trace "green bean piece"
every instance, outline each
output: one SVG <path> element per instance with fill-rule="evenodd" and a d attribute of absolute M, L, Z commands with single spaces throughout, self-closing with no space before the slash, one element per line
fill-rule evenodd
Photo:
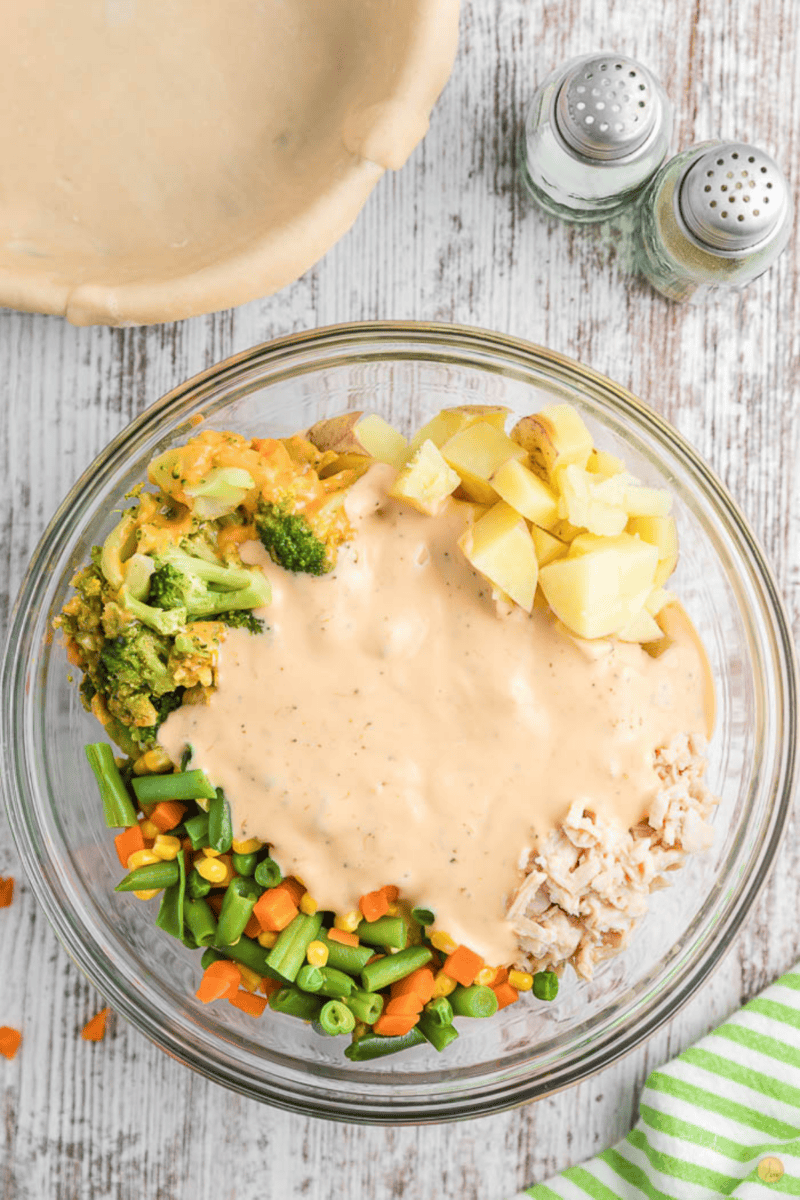
<path fill-rule="evenodd" d="M 222 960 L 225 960 L 226 956 L 209 946 L 204 951 L 200 961 L 202 967 L 204 971 L 211 963 Z"/>
<path fill-rule="evenodd" d="M 345 1048 L 344 1054 L 351 1061 L 357 1062 L 366 1061 L 399 1052 L 424 1043 L 426 1039 L 418 1027 L 414 1026 L 407 1034 L 395 1037 L 389 1037 L 368 1033 Z"/>
<path fill-rule="evenodd" d="M 484 1018 L 492 1016 L 498 1011 L 498 998 L 491 988 L 481 985 L 474 985 L 467 987 L 459 986 L 448 996 L 454 1015 L 459 1016 L 477 1018 Z"/>
<path fill-rule="evenodd" d="M 258 860 L 258 856 L 256 852 L 244 854 L 234 852 L 232 855 L 232 865 L 234 870 L 238 875 L 242 876 L 253 877 Z"/>
<path fill-rule="evenodd" d="M 185 863 L 183 853 L 179 852 L 174 862 L 178 865 L 179 874 L 177 882 L 165 889 L 155 923 L 166 932 L 180 940 L 184 939 L 184 926 L 186 879 Z"/>
<path fill-rule="evenodd" d="M 398 949 L 403 949 L 406 945 L 408 930 L 407 924 L 404 918 L 400 916 L 394 917 L 384 916 L 372 922 L 362 920 L 355 931 L 362 942 L 372 946 L 386 947 Z"/>
<path fill-rule="evenodd" d="M 412 946 L 394 955 L 390 955 L 367 964 L 361 972 L 361 981 L 365 990 L 371 992 L 378 991 L 403 978 L 431 960 L 433 956 L 431 950 L 424 946 Z"/>
<path fill-rule="evenodd" d="M 310 1021 L 315 1019 L 319 1016 L 323 1003 L 315 996 L 291 986 L 285 986 L 272 993 L 269 998 L 269 1006 L 274 1011 L 293 1016 L 303 1020 Z"/>
<path fill-rule="evenodd" d="M 132 782 L 133 789 L 140 804 L 152 804 L 170 800 L 179 801 L 197 799 L 214 799 L 215 792 L 202 769 L 168 774 L 141 776 L 134 778 Z"/>
<path fill-rule="evenodd" d="M 336 999 L 343 999 L 350 995 L 355 986 L 354 980 L 348 975 L 327 965 L 321 968 L 323 983 L 319 990 L 320 994 Z"/>
<path fill-rule="evenodd" d="M 555 972 L 549 971 L 543 971 L 535 973 L 533 981 L 533 992 L 537 999 L 545 1001 L 551 1001 L 556 998 L 559 988 L 559 979 Z"/>
<path fill-rule="evenodd" d="M 414 907 L 411 911 L 412 918 L 422 926 L 427 926 L 432 925 L 435 921 L 435 915 L 430 909 L 423 907 Z"/>
<path fill-rule="evenodd" d="M 264 888 L 271 888 L 276 886 L 282 882 L 283 876 L 279 866 L 272 858 L 267 857 L 258 864 L 255 869 L 254 876 L 257 883 Z"/>
<path fill-rule="evenodd" d="M 232 845 L 233 833 L 230 807 L 221 789 L 218 789 L 214 798 L 210 803 L 208 811 L 209 821 L 209 845 L 221 854 L 229 852 Z"/>
<path fill-rule="evenodd" d="M 199 948 L 199 944 L 189 930 L 184 925 L 184 932 L 180 940 L 189 950 L 195 950 Z"/>
<path fill-rule="evenodd" d="M 241 937 L 253 911 L 257 896 L 253 895 L 253 881 L 243 877 L 236 876 L 231 881 L 224 893 L 217 929 L 216 944 L 220 946 L 235 945 Z"/>
<path fill-rule="evenodd" d="M 322 914 L 320 912 L 313 914 L 299 913 L 279 935 L 277 942 L 270 952 L 267 960 L 272 969 L 288 980 L 294 981 L 303 964 L 309 944 L 315 939 L 321 926 Z"/>
<path fill-rule="evenodd" d="M 384 1000 L 380 993 L 364 991 L 360 989 L 355 989 L 343 1000 L 351 1010 L 357 1020 L 368 1025 L 373 1025 L 381 1015 L 384 1005 Z"/>
<path fill-rule="evenodd" d="M 288 982 L 282 975 L 271 967 L 268 962 L 269 952 L 258 944 L 259 943 L 243 934 L 235 945 L 214 947 L 221 951 L 223 955 L 250 968 L 261 976 L 266 976 L 283 984 Z"/>
<path fill-rule="evenodd" d="M 332 940 L 328 937 L 327 931 L 322 930 L 318 933 L 318 938 L 328 950 L 328 957 L 326 965 L 354 976 L 358 976 L 374 952 L 371 946 L 352 946 Z"/>
<path fill-rule="evenodd" d="M 209 818 L 207 813 L 200 812 L 196 815 L 184 821 L 184 827 L 187 835 L 191 842 L 193 850 L 197 850 L 208 845 L 208 830 Z"/>
<path fill-rule="evenodd" d="M 324 981 L 324 977 L 320 968 L 306 963 L 300 970 L 297 975 L 295 981 L 297 987 L 304 991 L 316 994 L 321 991 Z"/>
<path fill-rule="evenodd" d="M 121 828 L 137 825 L 137 816 L 127 788 L 115 761 L 111 746 L 106 743 L 96 743 L 84 746 L 87 759 L 96 779 L 102 803 L 106 825 L 110 828 Z"/>
<path fill-rule="evenodd" d="M 155 889 L 160 890 L 171 886 L 179 881 L 180 873 L 177 861 L 164 861 L 137 868 L 124 877 L 116 887 L 115 892 L 126 892 Z"/>
<path fill-rule="evenodd" d="M 212 889 L 212 883 L 201 876 L 195 867 L 189 873 L 187 881 L 187 892 L 190 898 L 194 900 L 206 897 Z"/>
<path fill-rule="evenodd" d="M 321 1009 L 318 1019 L 319 1026 L 324 1033 L 330 1036 L 341 1034 L 351 1033 L 355 1027 L 356 1019 L 353 1013 L 346 1005 L 332 998 Z"/>
<path fill-rule="evenodd" d="M 437 1025 L 444 1026 L 452 1024 L 454 1014 L 452 1006 L 447 997 L 441 996 L 435 998 L 425 1005 L 424 1010 L 428 1020 Z"/>
<path fill-rule="evenodd" d="M 188 899 L 185 905 L 184 912 L 186 925 L 194 937 L 198 945 L 206 947 L 213 947 L 217 937 L 217 920 L 211 908 L 204 899 Z"/>
<path fill-rule="evenodd" d="M 452 1023 L 448 1024 L 439 1024 L 432 1020 L 429 1014 L 424 1013 L 421 1017 L 417 1027 L 426 1039 L 437 1051 L 441 1052 L 453 1041 L 457 1039 L 459 1035 L 457 1030 Z"/>

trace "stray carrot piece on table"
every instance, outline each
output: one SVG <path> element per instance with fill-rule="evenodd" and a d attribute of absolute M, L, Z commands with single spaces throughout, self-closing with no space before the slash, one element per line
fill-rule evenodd
<path fill-rule="evenodd" d="M 412 1016 L 421 1012 L 423 1007 L 423 1002 L 420 996 L 414 993 L 408 993 L 394 996 L 386 1003 L 384 1010 L 384 1014 L 388 1016 Z"/>
<path fill-rule="evenodd" d="M 87 1022 L 81 1031 L 81 1036 L 84 1040 L 97 1042 L 103 1039 L 106 1031 L 106 1023 L 110 1009 L 106 1006 Z"/>
<path fill-rule="evenodd" d="M 149 818 L 152 823 L 163 833 L 175 828 L 181 821 L 187 810 L 187 806 L 175 801 L 160 801 L 154 808 Z"/>
<path fill-rule="evenodd" d="M 492 989 L 498 1001 L 498 1011 L 503 1008 L 517 1001 L 519 997 L 519 992 L 510 984 L 506 981 L 499 984 L 495 984 Z"/>
<path fill-rule="evenodd" d="M 219 960 L 210 964 L 205 970 L 196 995 L 203 1003 L 208 1003 L 216 999 L 229 998 L 238 991 L 241 975 L 237 965 L 227 960 Z"/>
<path fill-rule="evenodd" d="M 244 990 L 238 990 L 232 995 L 228 996 L 229 1003 L 251 1016 L 258 1017 L 262 1015 L 267 1005 L 267 998 L 264 996 L 259 996 Z"/>
<path fill-rule="evenodd" d="M 0 1026 L 0 1053 L 9 1060 L 14 1058 L 21 1044 L 22 1036 L 19 1031 L 10 1027 Z"/>
<path fill-rule="evenodd" d="M 0 878 L 0 908 L 11 906 L 13 900 L 14 884 L 14 877 L 8 877 L 6 878 Z"/>
<path fill-rule="evenodd" d="M 136 824 L 127 828 L 114 838 L 115 845 L 120 862 L 123 868 L 127 868 L 128 860 L 131 854 L 145 849 L 145 839 L 140 825 Z"/>
<path fill-rule="evenodd" d="M 484 965 L 484 961 L 479 955 L 460 944 L 445 960 L 442 968 L 446 974 L 467 988 L 472 985 L 478 972 Z"/>
<path fill-rule="evenodd" d="M 359 939 L 356 933 L 337 929 L 335 927 L 327 930 L 327 938 L 331 941 L 335 941 L 341 944 L 351 946 L 359 946 Z"/>
<path fill-rule="evenodd" d="M 263 931 L 279 932 L 286 928 L 298 914 L 299 909 L 285 883 L 264 891 L 254 906 L 253 911 Z"/>
<path fill-rule="evenodd" d="M 419 1021 L 419 1015 L 412 1015 L 394 1016 L 383 1014 L 374 1024 L 373 1029 L 375 1033 L 385 1036 L 402 1036 L 408 1033 Z"/>
<path fill-rule="evenodd" d="M 361 912 L 366 920 L 371 922 L 376 920 L 388 913 L 390 903 L 384 889 L 367 893 L 361 896 L 359 902 L 359 907 Z"/>
<path fill-rule="evenodd" d="M 410 994 L 419 997 L 423 1004 L 428 1002 L 433 996 L 435 983 L 433 971 L 426 966 L 417 969 L 407 976 L 391 985 L 391 994 L 393 998 Z"/>

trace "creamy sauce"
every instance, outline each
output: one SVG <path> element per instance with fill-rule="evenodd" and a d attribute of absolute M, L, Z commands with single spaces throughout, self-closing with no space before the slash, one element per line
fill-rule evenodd
<path fill-rule="evenodd" d="M 341 550 L 336 572 L 319 578 L 284 572 L 251 543 L 249 560 L 261 563 L 273 587 L 265 637 L 230 630 L 220 652 L 219 685 L 207 706 L 186 706 L 169 716 L 159 738 L 175 762 L 187 743 L 193 747 L 193 765 L 202 767 L 229 798 L 237 834 L 263 838 L 284 870 L 302 878 L 321 907 L 344 911 L 356 909 L 359 896 L 386 883 L 398 884 L 409 901 L 432 907 L 440 927 L 496 964 L 513 959 L 516 940 L 504 915 L 505 902 L 531 849 L 562 821 L 574 800 L 627 828 L 642 818 L 658 788 L 652 752 L 680 732 L 706 732 L 706 663 L 689 624 L 675 623 L 673 643 L 655 658 L 634 644 L 574 640 L 543 609 L 499 611 L 489 588 L 454 544 L 470 518 L 471 507 L 452 499 L 435 519 L 385 496 L 392 469 L 375 465 L 353 488 L 346 503 L 357 537 Z"/>

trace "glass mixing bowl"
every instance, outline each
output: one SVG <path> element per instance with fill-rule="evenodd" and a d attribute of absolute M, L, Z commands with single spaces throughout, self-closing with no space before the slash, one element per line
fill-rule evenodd
<path fill-rule="evenodd" d="M 68 952 L 116 1010 L 168 1052 L 208 1077 L 249 1096 L 304 1113 L 361 1122 L 427 1122 L 488 1114 L 564 1087 L 605 1066 L 647 1037 L 703 983 L 736 933 L 765 878 L 786 822 L 794 768 L 795 676 L 791 641 L 774 582 L 751 532 L 719 481 L 672 428 L 622 388 L 572 361 L 531 344 L 489 333 L 447 326 L 371 324 L 338 327 L 285 338 L 237 356 L 189 381 L 156 403 L 119 435 L 82 476 L 54 517 L 33 558 L 14 612 L 2 677 L 2 749 L 12 830 L 34 890 Z M 681 870 L 678 886 L 653 895 L 649 913 L 624 955 L 603 965 L 589 986 L 566 974 L 557 1002 L 547 1005 L 524 998 L 489 1021 L 461 1021 L 462 1037 L 441 1056 L 426 1046 L 375 1063 L 351 1064 L 341 1055 L 345 1039 L 323 1038 L 298 1020 L 270 1013 L 256 1021 L 228 1005 L 203 1006 L 193 996 L 200 976 L 199 955 L 156 929 L 154 905 L 112 893 L 121 871 L 82 748 L 101 731 L 83 709 L 52 621 L 69 592 L 70 575 L 115 523 L 114 511 L 154 455 L 191 435 L 201 414 L 210 426 L 256 435 L 287 435 L 327 415 L 360 408 L 378 412 L 408 433 L 441 407 L 457 403 L 502 404 L 523 415 L 556 400 L 578 406 L 602 448 L 622 455 L 643 481 L 671 489 L 681 538 L 681 560 L 673 582 L 705 641 L 719 690 L 717 729 L 710 750 L 708 781 L 722 800 L 714 818 L 714 847 Z"/>

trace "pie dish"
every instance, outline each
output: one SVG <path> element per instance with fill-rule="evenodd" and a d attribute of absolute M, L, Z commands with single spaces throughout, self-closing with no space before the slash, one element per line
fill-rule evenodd
<path fill-rule="evenodd" d="M 4 164 L 0 198 L 0 305 L 66 316 L 73 324 L 142 324 L 173 320 L 232 306 L 279 290 L 313 265 L 350 226 L 384 170 L 400 168 L 427 130 L 430 112 L 450 73 L 457 42 L 458 0 L 231 0 L 221 5 L 208 0 L 78 0 L 67 6 L 52 0 L 0 0 L 4 35 L 0 58 L 0 156 Z"/>

